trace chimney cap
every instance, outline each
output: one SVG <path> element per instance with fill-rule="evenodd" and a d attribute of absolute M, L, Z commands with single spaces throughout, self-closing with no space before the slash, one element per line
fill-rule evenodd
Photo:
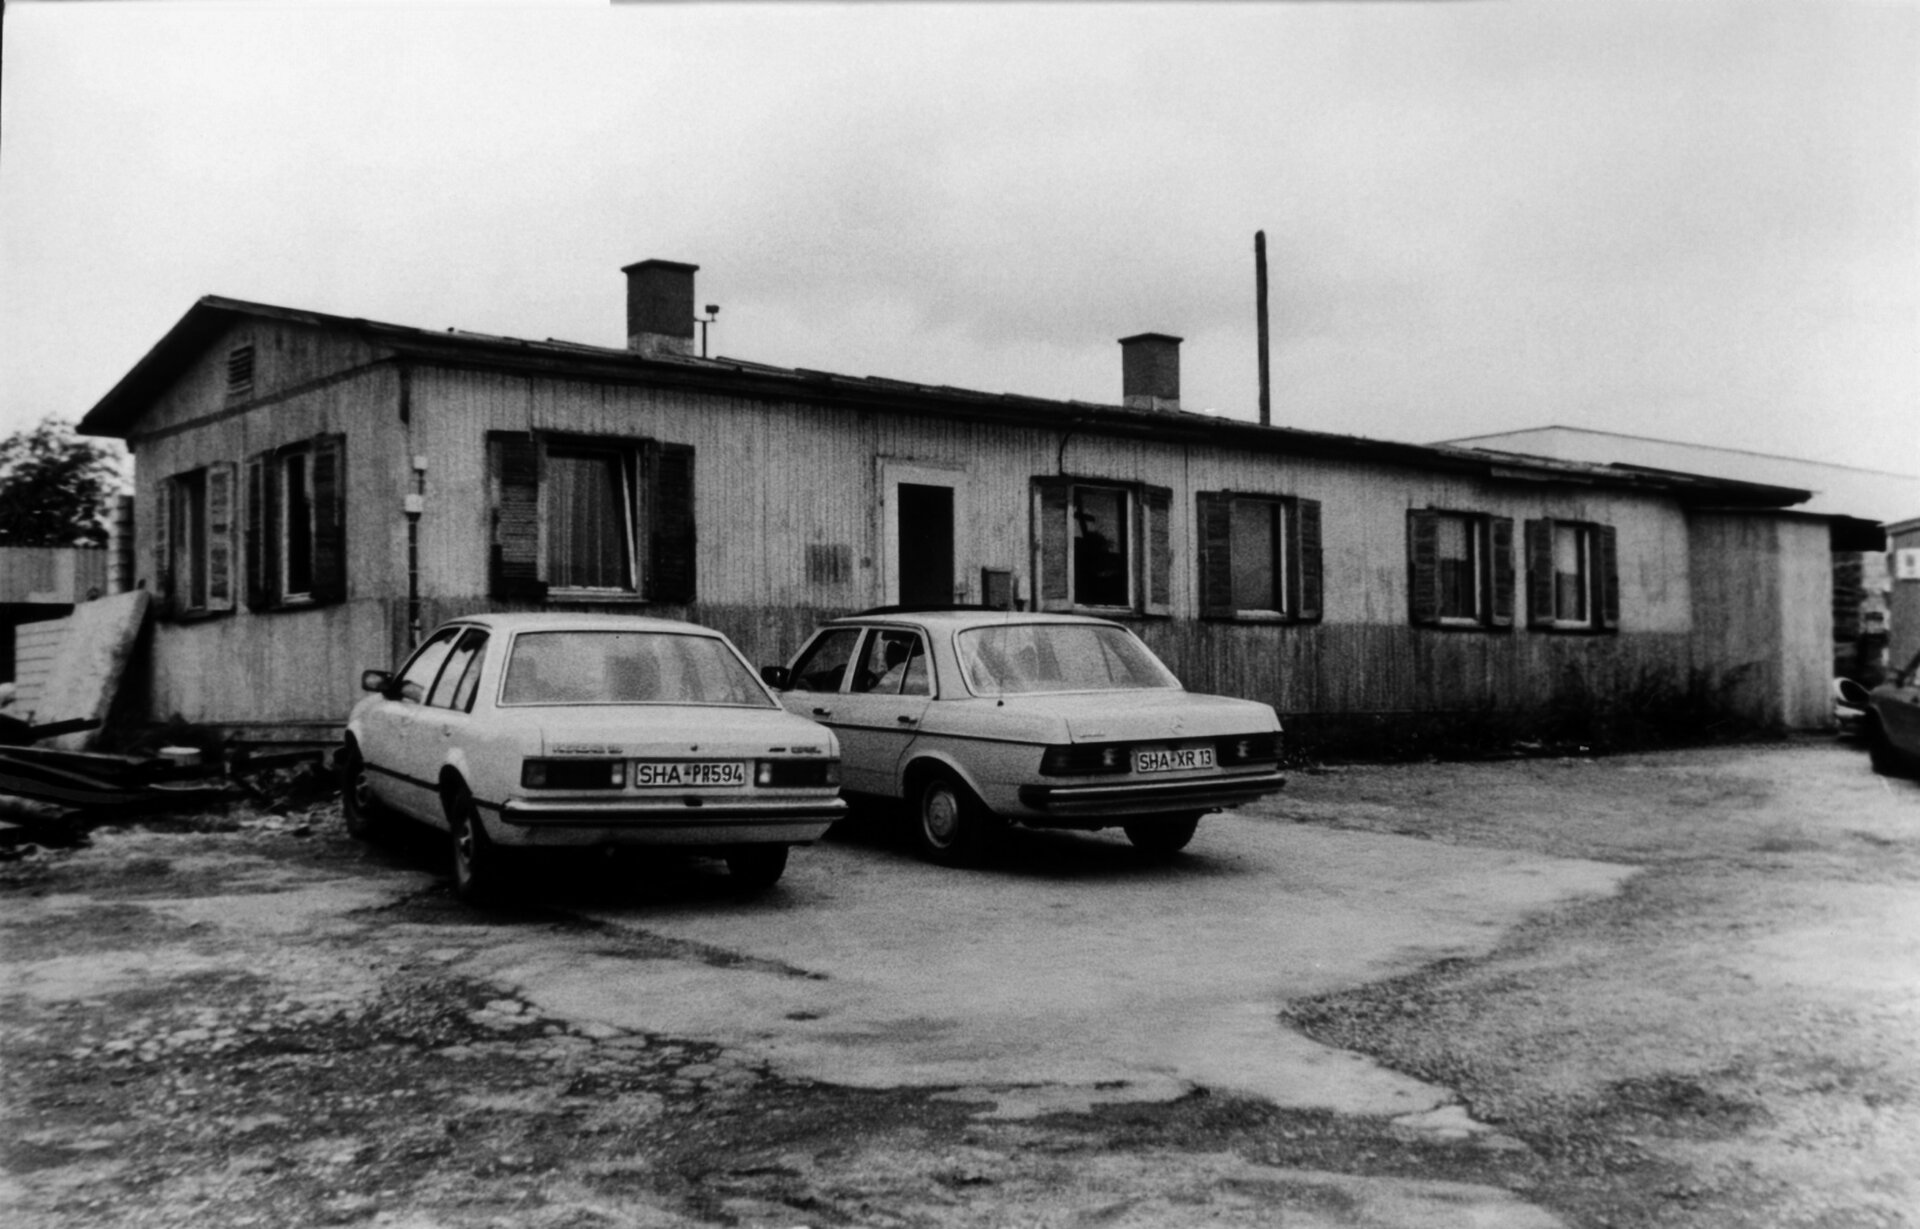
<path fill-rule="evenodd" d="M 630 273 L 636 270 L 656 268 L 666 270 L 690 273 L 697 272 L 700 265 L 661 259 L 645 259 L 620 268 L 622 273 Z"/>
<path fill-rule="evenodd" d="M 1169 342 L 1177 344 L 1183 342 L 1183 338 L 1162 333 L 1154 332 L 1144 332 L 1119 339 L 1120 344 L 1126 344 L 1144 341 L 1154 341 Z"/>

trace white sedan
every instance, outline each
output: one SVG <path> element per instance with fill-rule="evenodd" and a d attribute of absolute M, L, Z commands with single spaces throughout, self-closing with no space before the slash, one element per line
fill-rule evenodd
<path fill-rule="evenodd" d="M 353 835 L 364 837 L 391 814 L 405 815 L 451 833 L 455 890 L 465 899 L 484 899 L 500 889 L 511 847 L 661 846 L 724 857 L 742 889 L 764 889 L 781 877 L 790 846 L 814 842 L 845 812 L 838 794 L 838 743 L 831 732 L 787 714 L 730 642 L 716 631 L 685 623 L 624 616 L 505 614 L 461 618 L 436 629 L 397 671 L 368 670 L 361 680 L 368 695 L 352 711 L 339 757 L 346 824 Z"/>
<path fill-rule="evenodd" d="M 791 711 L 819 722 L 839 736 L 846 792 L 908 803 L 918 846 L 933 861 L 956 865 L 978 859 L 1004 825 L 1091 830 L 1118 825 L 1142 852 L 1167 857 L 1187 846 L 1203 814 L 1279 791 L 1280 720 L 1271 705 L 1187 691 L 1142 641 L 1121 624 L 1083 616 L 962 611 L 878 611 L 826 623 L 787 665 L 761 671 Z"/>

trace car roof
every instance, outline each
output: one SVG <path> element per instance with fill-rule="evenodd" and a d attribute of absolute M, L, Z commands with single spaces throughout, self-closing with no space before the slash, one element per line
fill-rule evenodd
<path fill-rule="evenodd" d="M 916 624 L 931 630 L 964 630 L 969 628 L 1013 624 L 1040 624 L 1115 626 L 1113 621 L 1092 616 L 1060 613 L 979 609 L 921 609 L 881 608 L 832 620 L 826 626 L 867 624 L 881 622 L 900 622 Z"/>
<path fill-rule="evenodd" d="M 479 613 L 448 620 L 443 625 L 456 624 L 476 626 L 502 633 L 516 633 L 532 631 L 621 631 L 695 635 L 719 638 L 723 634 L 714 629 L 690 622 L 646 616 L 600 613 L 564 612 L 507 612 L 503 613 Z"/>

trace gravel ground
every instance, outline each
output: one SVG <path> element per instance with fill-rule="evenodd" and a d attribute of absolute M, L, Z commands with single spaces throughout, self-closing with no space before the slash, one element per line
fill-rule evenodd
<path fill-rule="evenodd" d="M 561 911 L 477 915 L 452 903 L 442 883 L 394 895 L 439 858 L 432 841 L 372 852 L 345 840 L 332 803 L 96 832 L 90 847 L 37 854 L 0 866 L 0 1210 L 9 1226 L 129 1225 L 660 1226 L 1468 1225 L 1461 1191 L 1509 1191 L 1513 1202 L 1474 1213 L 1511 1226 L 1920 1225 L 1920 784 L 1874 778 L 1854 748 L 1807 742 L 1631 757 L 1327 768 L 1298 774 L 1271 818 L 1639 866 L 1623 893 L 1533 918 L 1486 960 L 1441 963 L 1392 981 L 1287 1007 L 1294 1027 L 1460 1093 L 1476 1119 L 1498 1125 L 1497 1146 L 1218 1095 L 1002 1123 L 927 1090 L 860 1090 L 795 1080 L 706 1044 L 547 1019 L 515 997 L 448 971 L 460 952 L 539 929 L 627 943 Z M 724 874 L 693 866 L 681 891 L 726 891 Z"/>

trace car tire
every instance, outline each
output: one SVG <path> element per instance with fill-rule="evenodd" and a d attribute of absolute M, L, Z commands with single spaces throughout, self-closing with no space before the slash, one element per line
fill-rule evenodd
<path fill-rule="evenodd" d="M 1142 855 L 1158 860 L 1169 859 L 1184 849 L 1195 835 L 1200 817 L 1197 813 L 1136 822 L 1123 825 L 1123 830 L 1132 846 Z"/>
<path fill-rule="evenodd" d="M 351 838 L 362 841 L 376 841 L 389 826 L 392 815 L 372 794 L 367 778 L 365 762 L 355 742 L 348 741 L 342 750 L 338 762 L 338 772 L 343 822 L 346 832 Z"/>
<path fill-rule="evenodd" d="M 977 864 L 990 851 L 1001 825 L 960 781 L 948 772 L 935 771 L 921 778 L 912 798 L 913 831 L 916 848 L 925 859 L 943 866 L 964 866 Z"/>
<path fill-rule="evenodd" d="M 476 804 L 464 786 L 456 786 L 446 795 L 445 806 L 450 829 L 454 893 L 459 899 L 471 904 L 483 904 L 496 901 L 501 898 L 503 876 L 499 851 L 487 836 Z"/>
<path fill-rule="evenodd" d="M 789 847 L 782 844 L 747 846 L 730 852 L 725 855 L 733 890 L 737 893 L 747 895 L 762 893 L 771 888 L 783 875 L 789 857 Z"/>
<path fill-rule="evenodd" d="M 1909 764 L 1891 742 L 1877 716 L 1869 717 L 1866 734 L 1871 767 L 1876 773 L 1888 776 L 1906 776 L 1911 770 Z"/>

